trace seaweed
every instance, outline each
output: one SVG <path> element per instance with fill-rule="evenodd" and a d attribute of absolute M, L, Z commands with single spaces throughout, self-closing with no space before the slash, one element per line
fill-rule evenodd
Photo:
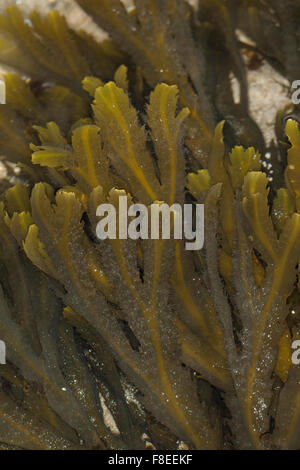
<path fill-rule="evenodd" d="M 299 367 L 291 362 L 291 344 L 299 338 L 300 181 L 300 131 L 296 120 L 288 117 L 285 124 L 286 145 L 277 150 L 285 158 L 284 184 L 278 185 L 280 178 L 268 179 L 263 165 L 265 146 L 262 134 L 249 112 L 248 85 L 242 50 L 249 46 L 238 39 L 237 28 L 256 41 L 253 47 L 291 80 L 296 78 L 297 30 L 292 12 L 297 17 L 297 2 L 285 10 L 278 2 L 201 0 L 197 10 L 184 0 L 136 0 L 130 11 L 118 0 L 76 0 L 79 5 L 111 36 L 100 43 L 86 32 L 72 30 L 64 17 L 54 10 L 44 17 L 33 11 L 26 21 L 17 7 L 9 7 L 0 18 L 0 61 L 12 68 L 5 76 L 8 103 L 0 106 L 0 145 L 3 158 L 20 169 L 0 196 L 0 337 L 6 347 L 6 364 L 0 364 L 0 449 L 182 449 L 299 449 Z M 110 203 L 115 207 L 118 227 L 122 233 L 122 211 L 119 205 L 120 196 L 129 204 L 205 204 L 205 242 L 203 250 L 186 251 L 183 240 L 158 238 L 133 240 L 125 237 L 101 240 L 97 236 L 97 206 Z M 240 102 L 235 103 L 229 74 L 233 73 L 240 85 Z M 279 18 L 281 40 L 273 19 Z"/>

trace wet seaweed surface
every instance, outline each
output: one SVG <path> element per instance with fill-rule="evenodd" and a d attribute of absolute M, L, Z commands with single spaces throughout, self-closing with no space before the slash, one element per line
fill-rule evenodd
<path fill-rule="evenodd" d="M 5 75 L 7 104 L 0 106 L 0 150 L 8 174 L 2 185 L 0 212 L 0 338 L 6 344 L 6 364 L 0 364 L 0 449 L 300 449 L 300 366 L 292 363 L 292 343 L 300 337 L 299 261 L 300 257 L 300 139 L 298 106 L 293 103 L 277 111 L 275 129 L 277 140 L 267 147 L 261 130 L 249 112 L 247 66 L 264 61 L 291 83 L 300 78 L 300 0 L 200 0 L 197 8 L 185 0 L 135 0 L 129 9 L 119 0 L 77 0 L 78 4 L 109 37 L 100 41 L 86 31 L 72 29 L 65 18 L 54 9 L 44 16 L 33 10 L 27 18 L 13 5 L 0 16 L 0 62 L 10 69 Z M 117 208 L 120 195 L 131 203 L 205 204 L 205 248 L 189 252 L 180 239 L 98 240 L 96 208 L 106 202 Z M 234 99 L 232 74 L 239 85 L 239 100 Z"/>

